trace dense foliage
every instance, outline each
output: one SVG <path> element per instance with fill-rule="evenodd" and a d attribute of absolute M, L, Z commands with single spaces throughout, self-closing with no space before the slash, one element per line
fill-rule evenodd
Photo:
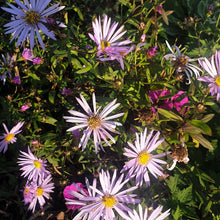
<path fill-rule="evenodd" d="M 9 130 L 19 122 L 24 122 L 16 142 L 8 145 L 7 152 L 0 152 L 0 219 L 59 219 L 65 219 L 72 219 L 79 211 L 67 209 L 63 195 L 64 188 L 74 182 L 80 182 L 85 186 L 85 176 L 91 182 L 103 169 L 112 173 L 116 169 L 119 173 L 129 159 L 124 155 L 127 142 L 134 143 L 137 133 L 143 132 L 146 127 L 160 132 L 160 138 L 165 138 L 154 154 L 166 153 L 163 159 L 169 165 L 162 165 L 164 174 L 156 179 L 149 173 L 151 183 L 148 187 L 144 182 L 135 192 L 143 207 L 147 206 L 151 210 L 159 205 L 164 207 L 164 211 L 170 209 L 170 216 L 166 219 L 220 219 L 220 104 L 215 95 L 211 94 L 208 83 L 198 80 L 194 71 L 189 80 L 183 68 L 178 68 L 189 63 L 188 57 L 195 59 L 191 63 L 201 69 L 199 76 L 207 76 L 207 71 L 198 63 L 198 58 L 209 58 L 220 49 L 220 5 L 219 1 L 203 0 L 169 0 L 165 1 L 155 0 L 111 0 L 105 1 L 81 0 L 53 0 L 50 5 L 58 3 L 65 8 L 50 16 L 55 22 L 46 26 L 55 34 L 56 40 L 51 39 L 41 33 L 45 49 L 36 43 L 32 51 L 35 57 L 39 57 L 41 62 L 35 64 L 22 56 L 24 48 L 30 48 L 28 41 L 16 47 L 17 38 L 11 42 L 12 34 L 6 34 L 4 25 L 10 22 L 10 13 L 1 8 L 0 31 L 0 53 L 6 57 L 7 53 L 15 59 L 10 63 L 4 64 L 2 59 L 0 74 L 10 71 L 5 80 L 0 81 L 0 136 L 5 132 L 2 122 Z M 67 133 L 67 129 L 77 124 L 65 122 L 64 116 L 70 116 L 69 109 L 85 113 L 76 99 L 82 95 L 92 109 L 92 96 L 95 92 L 97 107 L 102 106 L 101 110 L 116 98 L 120 105 L 112 114 L 124 113 L 124 115 L 114 120 L 123 124 L 116 129 L 120 134 L 111 133 L 115 140 L 115 144 L 110 140 L 111 146 L 102 141 L 105 152 L 100 150 L 96 155 L 93 138 L 89 139 L 84 151 L 78 146 L 83 133 L 82 129 Z M 23 204 L 23 190 L 26 180 L 21 174 L 18 158 L 21 150 L 27 152 L 28 145 L 34 155 L 47 161 L 47 169 L 51 173 L 55 188 L 43 208 L 37 207 L 34 213 L 28 210 L 28 206 Z M 104 14 L 112 18 L 111 22 L 119 22 L 119 28 L 122 24 L 127 32 L 122 37 L 132 41 L 133 50 L 123 57 L 124 69 L 122 69 L 119 60 L 100 61 L 97 56 L 97 46 L 87 33 L 94 33 L 92 23 L 98 17 L 103 18 Z M 165 59 L 164 55 L 171 54 L 166 41 L 170 44 L 175 53 L 179 50 L 185 59 L 185 63 L 171 61 L 172 57 Z M 135 185 L 135 178 L 125 184 L 129 188 Z M 14 0 L 6 0 L 1 6 L 8 7 L 6 2 L 16 5 Z M 167 170 L 176 158 L 177 164 L 173 170 Z M 155 101 L 149 94 L 158 92 Z M 137 210 L 138 205 L 132 204 L 128 207 Z M 172 103 L 172 107 L 163 107 L 168 103 Z M 60 22 L 67 27 L 59 27 Z M 16 81 L 16 77 L 20 77 L 20 82 Z M 180 96 L 174 96 L 181 91 Z"/>

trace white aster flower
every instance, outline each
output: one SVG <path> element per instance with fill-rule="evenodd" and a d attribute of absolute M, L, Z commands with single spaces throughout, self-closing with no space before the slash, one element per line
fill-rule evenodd
<path fill-rule="evenodd" d="M 131 187 L 125 190 L 120 191 L 124 185 L 129 181 L 127 180 L 123 180 L 124 175 L 122 174 L 117 180 L 116 171 L 114 171 L 112 179 L 108 171 L 105 173 L 102 169 L 99 175 L 100 184 L 102 189 L 100 190 L 93 186 L 89 187 L 96 192 L 96 196 L 91 196 L 83 197 L 79 200 L 86 202 L 88 204 L 80 208 L 81 215 L 88 214 L 88 220 L 100 220 L 98 219 L 107 220 L 116 220 L 115 211 L 124 219 L 130 219 L 126 213 L 127 212 L 132 210 L 122 203 L 140 203 L 141 200 L 133 198 L 137 195 L 133 194 L 126 195 L 130 192 L 138 188 L 137 186 Z"/>
<path fill-rule="evenodd" d="M 14 0 L 18 6 L 18 8 L 11 4 L 7 3 L 10 8 L 0 7 L 4 10 L 10 13 L 14 16 L 14 20 L 3 26 L 6 27 L 6 34 L 13 34 L 11 41 L 18 37 L 18 40 L 16 46 L 20 44 L 22 45 L 26 38 L 30 38 L 30 46 L 32 50 L 34 46 L 35 37 L 35 33 L 36 33 L 38 41 L 43 49 L 45 49 L 42 39 L 40 35 L 40 30 L 46 35 L 54 40 L 56 40 L 54 33 L 48 30 L 46 26 L 42 23 L 47 23 L 47 17 L 63 9 L 65 6 L 59 6 L 59 4 L 56 4 L 46 9 L 51 0 L 24 0 L 24 4 L 19 0 Z"/>
<path fill-rule="evenodd" d="M 138 209 L 139 207 L 139 215 L 136 210 L 133 210 L 133 213 L 129 212 L 129 214 L 130 218 L 125 220 L 162 220 L 169 216 L 170 215 L 169 210 L 170 212 L 170 209 L 166 211 L 163 213 L 161 213 L 161 212 L 163 208 L 163 206 L 159 206 L 154 210 L 153 211 L 150 215 L 148 218 L 148 216 L 149 212 L 147 208 L 146 208 L 144 212 L 143 213 L 143 209 L 141 205 L 139 203 Z"/>
<path fill-rule="evenodd" d="M 4 154 L 6 152 L 8 148 L 8 144 L 11 144 L 16 142 L 17 140 L 18 139 L 14 136 L 21 132 L 20 128 L 23 126 L 24 122 L 20 122 L 9 131 L 8 130 L 5 124 L 3 122 L 3 126 L 4 128 L 6 133 L 3 133 L 3 136 L 0 136 L 0 153 L 2 150 Z"/>
<path fill-rule="evenodd" d="M 95 19 L 95 22 L 92 22 L 93 29 L 94 33 L 94 35 L 93 35 L 89 33 L 90 38 L 97 44 L 98 48 L 97 57 L 102 61 L 114 60 L 116 59 L 121 64 L 121 68 L 124 69 L 123 57 L 134 49 L 134 47 L 126 46 L 125 45 L 132 43 L 131 40 L 125 40 L 119 41 L 119 40 L 126 32 L 127 31 L 123 31 L 124 26 L 122 26 L 118 29 L 117 30 L 118 24 L 118 22 L 113 22 L 112 26 L 111 23 L 111 19 L 110 17 L 109 19 L 107 15 L 104 15 L 103 24 L 102 26 L 100 17 Z"/>
<path fill-rule="evenodd" d="M 99 113 L 101 106 L 97 109 L 96 108 L 96 100 L 94 92 L 92 98 L 93 100 L 93 112 L 91 109 L 83 96 L 81 94 L 80 97 L 81 99 L 77 98 L 76 97 L 77 101 L 84 110 L 86 114 L 81 113 L 77 111 L 73 110 L 68 111 L 68 112 L 77 117 L 74 117 L 64 116 L 64 120 L 65 118 L 67 122 L 75 123 L 79 124 L 75 126 L 68 129 L 67 131 L 74 131 L 81 128 L 86 128 L 82 137 L 79 144 L 79 149 L 82 145 L 82 150 L 84 150 L 91 135 L 93 132 L 94 143 L 95 147 L 95 151 L 97 154 L 99 146 L 99 144 L 101 148 L 104 152 L 101 139 L 103 139 L 110 147 L 111 145 L 107 139 L 107 138 L 111 139 L 114 144 L 116 142 L 115 141 L 108 131 L 116 133 L 119 133 L 115 130 L 116 126 L 121 126 L 122 124 L 118 122 L 112 121 L 109 120 L 114 119 L 120 117 L 124 115 L 124 113 L 120 113 L 110 116 L 108 116 L 111 112 L 117 108 L 120 104 L 116 104 L 116 99 L 111 102 L 103 109 L 101 113 Z"/>
<path fill-rule="evenodd" d="M 38 179 L 42 179 L 41 180 L 51 173 L 50 172 L 46 170 L 46 161 L 43 160 L 39 158 L 39 159 L 34 155 L 33 154 L 28 145 L 28 153 L 21 151 L 20 152 L 20 156 L 18 159 L 18 164 L 21 166 L 23 166 L 19 169 L 23 171 L 22 176 L 27 177 L 28 177 L 28 181 L 29 180 L 37 181 Z"/>
<path fill-rule="evenodd" d="M 164 140 L 164 138 L 157 140 L 160 134 L 159 130 L 154 136 L 153 134 L 154 130 L 153 130 L 147 135 L 147 128 L 145 128 L 144 133 L 140 133 L 140 139 L 137 133 L 136 134 L 136 138 L 135 145 L 132 144 L 128 142 L 130 149 L 128 148 L 124 148 L 126 152 L 124 154 L 125 156 L 133 158 L 127 162 L 124 166 L 121 172 L 128 170 L 128 175 L 127 173 L 126 179 L 128 178 L 130 179 L 136 176 L 136 185 L 142 185 L 144 179 L 145 182 L 148 187 L 150 184 L 150 180 L 149 176 L 148 171 L 156 178 L 163 175 L 162 169 L 163 171 L 163 168 L 158 164 L 166 164 L 166 162 L 157 158 L 167 155 L 165 153 L 154 155 L 151 152 L 157 148 Z"/>
<path fill-rule="evenodd" d="M 193 73 L 196 77 L 196 78 L 200 76 L 200 72 L 202 72 L 202 70 L 198 67 L 190 63 L 191 62 L 199 60 L 197 59 L 192 59 L 185 55 L 181 54 L 179 49 L 177 46 L 173 46 L 171 47 L 167 41 L 166 42 L 167 46 L 171 52 L 171 54 L 167 54 L 162 58 L 166 58 L 164 59 L 169 60 L 171 57 L 171 65 L 175 68 L 177 72 L 185 72 L 186 76 L 187 76 L 188 82 L 187 84 L 190 84 L 191 82 L 191 78 L 193 75 Z M 174 47 L 177 53 L 177 54 L 174 52 L 172 48 L 173 47 Z"/>

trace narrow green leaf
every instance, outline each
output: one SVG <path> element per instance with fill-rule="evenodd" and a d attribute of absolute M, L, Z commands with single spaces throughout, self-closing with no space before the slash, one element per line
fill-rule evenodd
<path fill-rule="evenodd" d="M 48 98 L 50 103 L 54 104 L 55 97 L 56 95 L 56 91 L 55 90 L 51 90 L 49 93 Z"/>
<path fill-rule="evenodd" d="M 190 124 L 202 130 L 204 134 L 211 135 L 212 133 L 211 128 L 206 124 L 200 120 L 197 120 L 193 119 L 189 121 Z"/>
<path fill-rule="evenodd" d="M 167 118 L 171 120 L 178 121 L 183 121 L 183 119 L 178 115 L 170 111 L 160 108 L 157 109 L 159 113 L 160 114 Z"/>
<path fill-rule="evenodd" d="M 205 123 L 206 123 L 210 121 L 215 115 L 216 114 L 208 114 L 204 116 L 205 117 L 200 120 Z"/>
<path fill-rule="evenodd" d="M 191 134 L 192 138 L 196 140 L 204 147 L 210 150 L 213 150 L 213 147 L 209 141 L 202 136 L 202 134 Z"/>

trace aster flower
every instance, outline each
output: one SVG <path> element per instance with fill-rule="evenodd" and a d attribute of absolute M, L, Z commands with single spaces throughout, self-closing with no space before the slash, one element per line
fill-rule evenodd
<path fill-rule="evenodd" d="M 202 70 L 198 67 L 190 63 L 191 62 L 199 60 L 197 59 L 192 59 L 185 55 L 181 54 L 179 48 L 176 46 L 171 46 L 174 47 L 177 53 L 177 54 L 175 53 L 167 41 L 166 42 L 167 46 L 171 52 L 171 54 L 168 54 L 163 57 L 164 58 L 167 60 L 169 60 L 171 57 L 171 65 L 175 68 L 177 72 L 185 72 L 186 76 L 187 76 L 188 82 L 187 84 L 190 84 L 191 82 L 191 78 L 193 75 L 194 74 L 196 78 L 200 76 L 200 72 L 202 72 Z"/>
<path fill-rule="evenodd" d="M 39 57 L 37 57 L 33 59 L 33 65 L 37 65 L 36 64 L 38 65 L 42 63 L 42 59 Z"/>
<path fill-rule="evenodd" d="M 89 187 L 96 192 L 96 196 L 89 196 L 80 198 L 80 201 L 88 202 L 86 206 L 85 204 L 80 210 L 81 215 L 88 213 L 88 220 L 94 220 L 105 219 L 112 220 L 116 219 L 115 214 L 115 210 L 122 218 L 127 219 L 129 218 L 126 212 L 131 211 L 124 203 L 139 203 L 140 200 L 133 198 L 137 195 L 133 194 L 128 195 L 126 194 L 138 188 L 137 186 L 131 187 L 125 190 L 120 191 L 124 185 L 128 182 L 128 179 L 123 181 L 123 173 L 117 180 L 116 173 L 116 169 L 114 172 L 112 178 L 107 170 L 107 172 L 101 171 L 99 177 L 100 184 L 102 189 L 100 190 L 92 186 Z"/>
<path fill-rule="evenodd" d="M 26 60 L 33 61 L 33 60 L 35 57 L 31 49 L 27 48 L 24 48 L 23 52 L 22 53 L 22 57 Z"/>
<path fill-rule="evenodd" d="M 201 81 L 209 83 L 210 91 L 210 92 L 212 96 L 216 93 L 217 94 L 216 99 L 218 102 L 220 98 L 220 51 L 216 51 L 215 55 L 212 55 L 211 60 L 211 62 L 206 58 L 199 60 L 199 64 L 207 71 L 210 76 L 211 77 L 206 76 L 202 77 L 199 77 L 198 80 Z"/>
<path fill-rule="evenodd" d="M 28 180 L 24 188 L 23 193 L 24 200 L 23 200 L 25 205 L 27 205 L 27 204 L 32 202 L 34 196 L 35 184 L 29 182 L 29 180 Z"/>
<path fill-rule="evenodd" d="M 7 56 L 5 57 L 2 53 L 2 60 L 0 60 L 0 71 L 3 73 L 0 73 L 0 80 L 3 81 L 3 85 L 5 84 L 6 80 L 7 73 L 10 78 L 11 78 L 11 70 L 13 67 L 14 60 L 14 56 L 10 56 L 7 52 Z"/>
<path fill-rule="evenodd" d="M 126 178 L 126 179 L 130 179 L 136 176 L 136 185 L 140 185 L 141 186 L 144 178 L 144 180 L 147 186 L 151 185 L 150 184 L 150 180 L 149 176 L 148 171 L 156 178 L 163 175 L 162 169 L 163 171 L 163 168 L 158 164 L 166 164 L 166 162 L 157 158 L 167 155 L 165 153 L 154 155 L 151 152 L 157 148 L 164 140 L 164 138 L 157 140 L 160 134 L 159 130 L 154 136 L 153 134 L 154 130 L 153 130 L 147 135 L 147 128 L 145 128 L 144 133 L 140 133 L 140 139 L 137 133 L 136 134 L 136 138 L 135 145 L 132 144 L 128 142 L 130 149 L 128 148 L 124 148 L 126 152 L 124 154 L 125 156 L 133 158 L 127 162 L 124 166 L 121 172 L 128 171 Z"/>
<path fill-rule="evenodd" d="M 165 211 L 164 213 L 160 214 L 163 208 L 163 206 L 159 206 L 154 210 L 153 211 L 148 218 L 148 211 L 147 207 L 143 213 L 143 209 L 141 205 L 140 204 L 138 205 L 139 211 L 139 215 L 136 210 L 133 210 L 133 213 L 129 212 L 129 214 L 130 218 L 127 220 L 162 220 L 169 216 L 170 214 L 169 212 L 170 210 Z"/>
<path fill-rule="evenodd" d="M 97 109 L 96 108 L 96 100 L 94 92 L 92 98 L 93 102 L 93 108 L 94 112 L 93 113 L 91 109 L 83 96 L 81 94 L 80 97 L 81 99 L 77 98 L 76 97 L 77 101 L 87 114 L 84 114 L 74 110 L 70 110 L 69 113 L 77 117 L 74 117 L 64 116 L 64 118 L 68 122 L 75 123 L 79 123 L 79 124 L 75 126 L 68 129 L 67 131 L 74 131 L 81 128 L 86 128 L 78 146 L 80 148 L 81 146 L 83 151 L 84 150 L 91 135 L 93 132 L 94 143 L 95 147 L 95 151 L 97 154 L 99 146 L 99 144 L 101 148 L 104 152 L 101 139 L 105 141 L 110 147 L 111 145 L 107 139 L 107 138 L 111 139 L 113 143 L 116 143 L 114 139 L 108 131 L 115 133 L 119 133 L 115 130 L 116 126 L 121 126 L 121 123 L 112 121 L 109 120 L 114 119 L 122 116 L 125 113 L 120 113 L 110 116 L 108 116 L 111 112 L 117 108 L 120 104 L 116 104 L 116 99 L 111 102 L 103 109 L 101 113 L 99 113 L 101 106 Z"/>
<path fill-rule="evenodd" d="M 35 34 L 36 33 L 38 41 L 43 49 L 45 49 L 42 39 L 40 35 L 40 30 L 46 35 L 54 40 L 56 40 L 54 33 L 48 30 L 46 26 L 42 23 L 47 23 L 47 17 L 63 9 L 65 6 L 59 7 L 59 4 L 56 4 L 46 9 L 51 0 L 29 0 L 31 1 L 25 0 L 23 4 L 20 0 L 14 0 L 18 6 L 18 8 L 11 4 L 7 3 L 10 8 L 0 7 L 4 10 L 12 14 L 14 19 L 10 22 L 3 26 L 6 27 L 6 34 L 13 34 L 11 41 L 18 37 L 17 46 L 23 43 L 27 38 L 30 39 L 30 46 L 32 50 L 34 46 Z"/>
<path fill-rule="evenodd" d="M 71 90 L 66 88 L 67 87 L 64 87 L 61 93 L 63 95 L 71 95 L 72 93 L 72 91 Z"/>
<path fill-rule="evenodd" d="M 21 112 L 23 112 L 30 108 L 28 104 L 24 105 L 22 105 L 20 109 Z"/>
<path fill-rule="evenodd" d="M 39 158 L 39 159 L 35 156 L 33 154 L 28 145 L 28 153 L 21 151 L 20 152 L 20 156 L 18 159 L 18 164 L 23 167 L 21 167 L 20 170 L 24 171 L 23 172 L 21 175 L 25 177 L 28 177 L 29 180 L 33 180 L 36 181 L 39 179 L 41 180 L 51 173 L 50 172 L 46 170 L 46 161 L 43 160 Z"/>
<path fill-rule="evenodd" d="M 87 189 L 85 189 L 77 184 L 73 183 L 74 189 L 69 190 L 68 193 L 71 196 L 69 197 L 65 197 L 67 207 L 75 207 L 79 208 L 89 204 L 86 200 L 87 197 L 95 197 L 96 195 L 96 193 L 94 189 L 96 189 L 97 184 L 97 180 L 95 179 L 93 179 L 93 183 L 92 185 L 93 189 L 90 188 L 90 186 L 89 182 L 87 178 L 85 178 L 86 185 Z M 90 213 L 84 213 L 80 212 L 72 219 L 75 220 L 87 220 Z"/>
<path fill-rule="evenodd" d="M 101 61 L 114 60 L 116 59 L 121 64 L 121 68 L 124 69 L 123 56 L 127 54 L 131 51 L 131 47 L 125 45 L 131 44 L 131 40 L 126 40 L 118 41 L 126 32 L 127 31 L 123 31 L 124 26 L 122 26 L 117 30 L 116 30 L 118 26 L 118 22 L 114 22 L 110 27 L 111 22 L 111 18 L 110 17 L 109 19 L 107 15 L 104 15 L 103 24 L 102 26 L 100 17 L 95 19 L 95 22 L 92 22 L 93 29 L 94 33 L 94 35 L 93 35 L 89 33 L 90 38 L 97 44 L 98 48 L 97 56 Z"/>
<path fill-rule="evenodd" d="M 41 179 L 35 187 L 33 200 L 31 202 L 28 208 L 30 211 L 31 209 L 33 213 L 34 212 L 36 207 L 37 202 L 39 202 L 40 207 L 42 208 L 46 201 L 45 202 L 45 198 L 48 199 L 49 199 L 49 193 L 52 193 L 54 188 L 54 183 L 51 182 L 52 178 L 51 175 L 48 175 L 45 179 Z"/>
<path fill-rule="evenodd" d="M 8 130 L 5 124 L 3 122 L 3 126 L 4 128 L 6 133 L 3 133 L 3 136 L 0 136 L 0 152 L 6 153 L 5 152 L 7 151 L 8 147 L 8 145 L 16 142 L 17 140 L 18 139 L 14 136 L 21 132 L 20 128 L 23 126 L 24 122 L 20 122 L 9 131 Z"/>

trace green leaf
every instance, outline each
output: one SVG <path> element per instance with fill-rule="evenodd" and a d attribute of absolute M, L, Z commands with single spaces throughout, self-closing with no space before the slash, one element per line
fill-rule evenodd
<path fill-rule="evenodd" d="M 159 108 L 157 109 L 159 113 L 160 114 L 169 119 L 175 121 L 183 121 L 183 119 L 181 117 L 174 113 L 170 111 L 164 110 L 166 109 Z"/>
<path fill-rule="evenodd" d="M 197 120 L 193 119 L 189 121 L 190 124 L 200 129 L 201 129 L 204 134 L 211 135 L 212 133 L 211 128 L 206 124 L 200 120 Z"/>
<path fill-rule="evenodd" d="M 213 147 L 209 141 L 202 136 L 202 134 L 191 134 L 192 138 L 199 142 L 202 146 L 210 150 L 213 150 Z"/>
<path fill-rule="evenodd" d="M 56 91 L 55 90 L 51 90 L 49 93 L 48 98 L 50 103 L 54 104 L 54 100 L 56 95 Z"/>
<path fill-rule="evenodd" d="M 215 115 L 216 114 L 208 114 L 204 116 L 205 117 L 200 120 L 205 123 L 206 123 L 210 121 Z"/>
<path fill-rule="evenodd" d="M 29 76 L 36 80 L 40 80 L 40 79 L 36 74 L 32 73 L 28 73 Z"/>

